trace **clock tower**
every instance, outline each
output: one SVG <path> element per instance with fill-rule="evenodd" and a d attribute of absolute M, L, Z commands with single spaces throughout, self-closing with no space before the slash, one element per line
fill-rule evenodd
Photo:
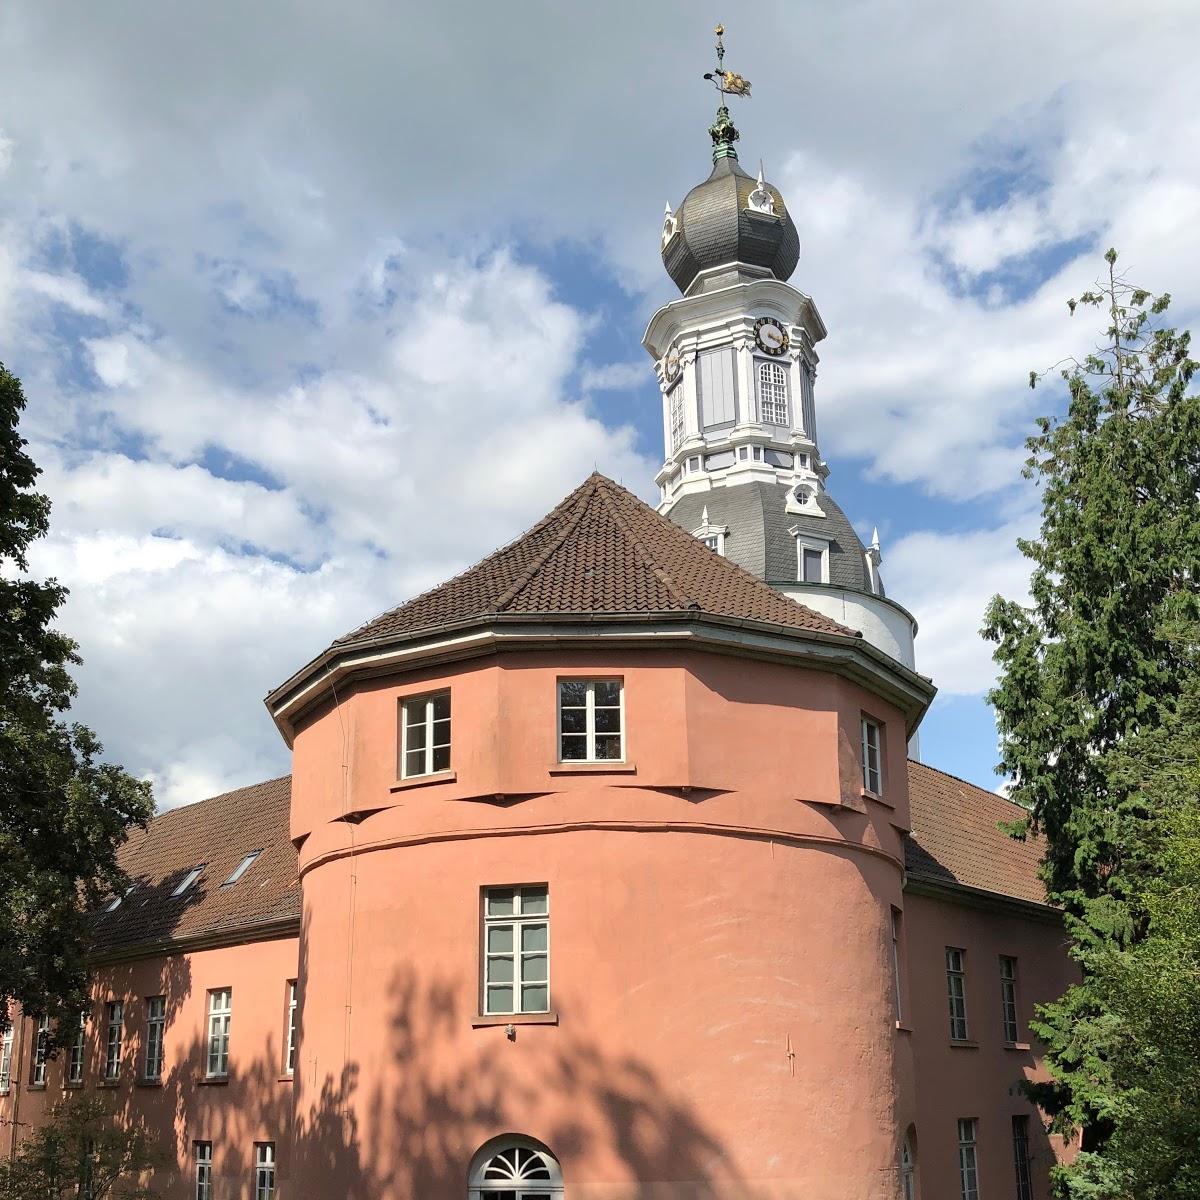
<path fill-rule="evenodd" d="M 827 489 L 829 470 L 820 453 L 815 398 L 819 344 L 827 331 L 813 300 L 789 282 L 799 260 L 800 239 L 780 190 L 766 180 L 761 163 L 755 177 L 741 168 L 735 144 L 740 137 L 726 105 L 727 96 L 748 97 L 750 83 L 724 66 L 723 28 L 717 27 L 717 69 L 704 76 L 716 85 L 720 104 L 711 130 L 713 166 L 709 177 L 691 190 L 676 209 L 667 204 L 661 235 L 662 262 L 681 294 L 652 317 L 642 342 L 654 359 L 662 398 L 665 457 L 656 479 L 661 495 L 660 510 L 709 546 L 788 595 L 862 632 L 866 641 L 913 669 L 916 623 L 907 610 L 886 596 L 880 572 L 881 553 L 877 534 L 867 547 Z"/>

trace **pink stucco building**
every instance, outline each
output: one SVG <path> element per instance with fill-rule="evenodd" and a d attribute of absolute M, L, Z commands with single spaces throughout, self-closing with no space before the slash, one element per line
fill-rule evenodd
<path fill-rule="evenodd" d="M 663 258 L 682 295 L 654 316 L 646 335 L 662 395 L 665 445 L 658 512 L 597 473 L 532 528 L 461 575 L 339 639 L 270 694 L 267 707 L 293 753 L 292 774 L 161 815 L 125 851 L 133 889 L 96 918 L 99 949 L 91 1007 L 72 1048 L 45 1062 L 35 1017 L 17 1017 L 0 1061 L 0 1154 L 73 1088 L 100 1092 L 124 1119 L 153 1129 L 169 1160 L 154 1182 L 170 1200 L 325 1200 L 334 1197 L 470 1200 L 1043 1200 L 1055 1146 L 1018 1084 L 1042 1072 L 1029 1018 L 1070 979 L 1062 926 L 1036 879 L 1038 848 L 999 832 L 1017 812 L 1007 801 L 909 758 L 934 685 L 916 670 L 914 618 L 883 591 L 878 538 L 866 547 L 829 494 L 816 434 L 815 347 L 825 330 L 812 300 L 790 285 L 799 242 L 779 190 L 740 171 L 727 112 L 713 127 L 714 171 L 663 221 Z"/>

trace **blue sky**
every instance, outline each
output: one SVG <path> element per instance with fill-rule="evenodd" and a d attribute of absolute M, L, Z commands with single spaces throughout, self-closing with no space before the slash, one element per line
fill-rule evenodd
<path fill-rule="evenodd" d="M 677 2 L 596 6 L 361 3 L 350 18 L 318 3 L 56 6 L 13 0 L 0 13 L 0 357 L 23 377 L 31 402 L 25 427 L 54 503 L 54 527 L 34 563 L 73 589 L 62 620 L 83 648 L 78 711 L 129 768 L 153 778 L 161 804 L 174 805 L 286 770 L 287 756 L 260 699 L 334 637 L 511 539 L 597 466 L 650 499 L 661 454 L 659 396 L 639 338 L 652 311 L 673 294 L 657 255 L 662 209 L 707 175 L 712 25 L 725 20 L 730 64 L 754 81 L 754 99 L 737 105 L 741 155 L 782 189 L 803 241 L 794 283 L 813 297 L 828 326 L 816 393 L 830 489 L 864 535 L 879 525 L 888 591 L 919 618 L 918 663 L 942 689 L 921 733 L 923 757 L 942 768 L 995 787 L 990 650 L 976 634 L 990 594 L 1022 595 L 1027 574 L 1014 540 L 1037 529 L 1037 496 L 1020 477 L 1023 438 L 1056 394 L 1026 388 L 1028 373 L 1086 348 L 1094 332 L 1063 303 L 1091 282 L 1110 243 L 1145 286 L 1174 293 L 1176 322 L 1194 324 L 1200 245 L 1200 168 L 1178 151 L 1200 135 L 1194 5 L 1169 0 L 1137 13 L 1115 3 L 977 3 L 952 14 L 932 0 L 725 6 Z"/>

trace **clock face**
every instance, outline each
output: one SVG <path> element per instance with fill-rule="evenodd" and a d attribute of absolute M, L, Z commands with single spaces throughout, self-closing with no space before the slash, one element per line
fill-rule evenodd
<path fill-rule="evenodd" d="M 769 354 L 774 355 L 781 355 L 788 349 L 790 340 L 788 334 L 774 318 L 762 317 L 755 322 L 755 340 L 760 349 Z"/>
<path fill-rule="evenodd" d="M 678 353 L 672 349 L 665 357 L 663 365 L 664 375 L 668 381 L 672 381 L 678 376 L 680 367 L 680 361 Z"/>

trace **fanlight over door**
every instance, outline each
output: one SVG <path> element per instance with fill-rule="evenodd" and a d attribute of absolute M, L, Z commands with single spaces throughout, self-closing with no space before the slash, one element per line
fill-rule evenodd
<path fill-rule="evenodd" d="M 528 1141 L 508 1137 L 491 1144 L 477 1155 L 471 1174 L 470 1185 L 470 1200 L 563 1200 L 563 1187 L 560 1167 L 553 1155 Z"/>

